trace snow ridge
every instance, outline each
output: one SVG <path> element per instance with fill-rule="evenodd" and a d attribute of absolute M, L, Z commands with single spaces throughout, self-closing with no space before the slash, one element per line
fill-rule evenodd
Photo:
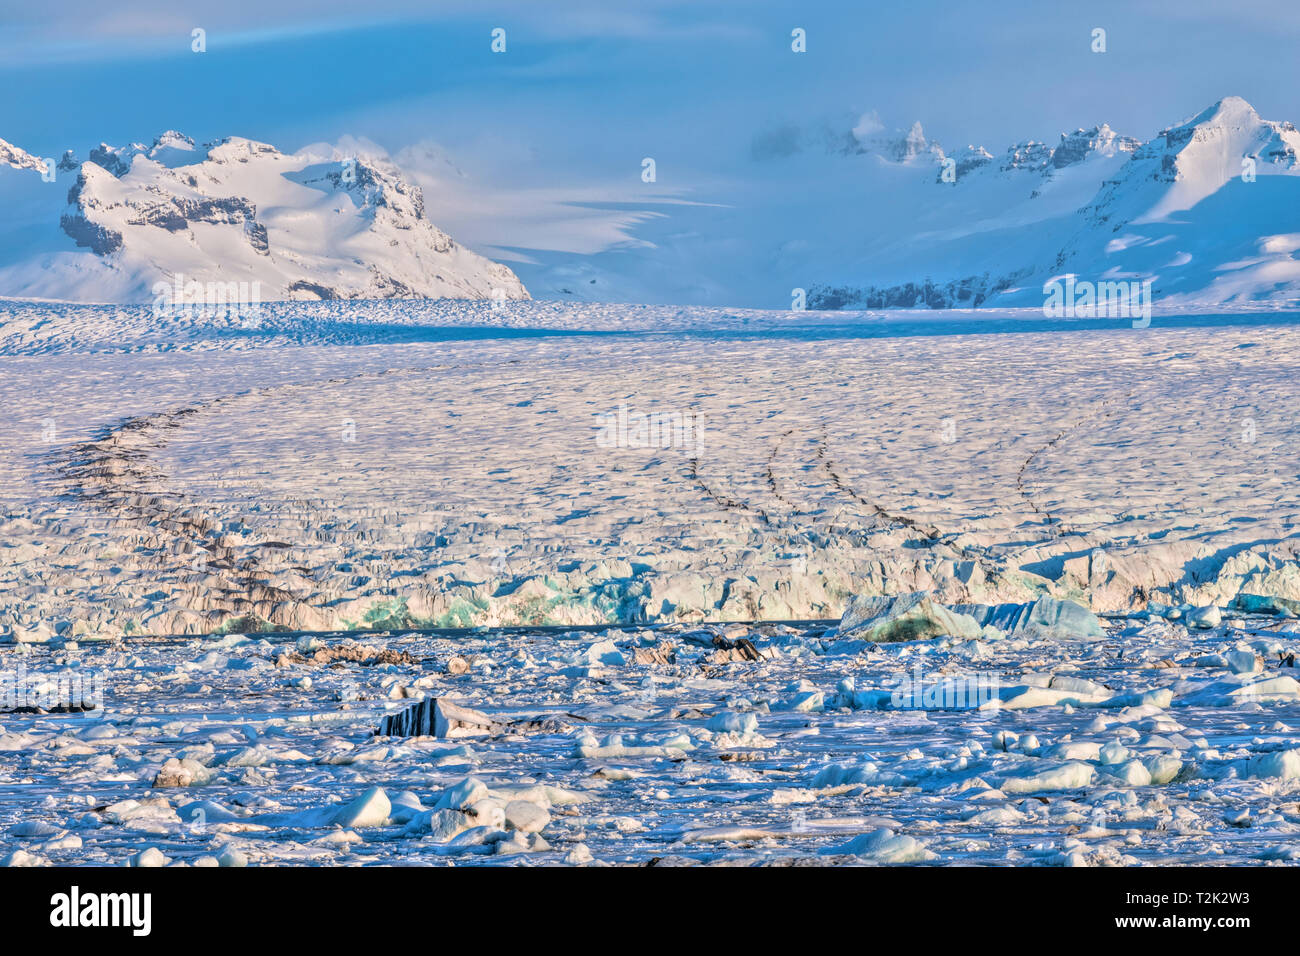
<path fill-rule="evenodd" d="M 62 237 L 51 240 L 50 250 L 0 267 L 0 294 L 88 302 L 148 301 L 174 283 L 239 283 L 256 290 L 259 301 L 302 299 L 372 299 L 398 297 L 519 299 L 529 295 L 511 269 L 465 250 L 427 218 L 422 190 L 406 182 L 394 165 L 373 157 L 337 156 L 323 160 L 316 151 L 285 155 L 271 145 L 235 136 L 199 147 L 182 133 L 167 130 L 150 144 L 99 145 L 82 161 L 66 153 L 56 169 L 76 175 L 63 208 L 56 211 L 53 189 L 39 195 L 40 209 L 27 217 L 57 221 Z M 44 172 L 46 163 L 0 140 L 0 159 L 15 170 Z"/>
<path fill-rule="evenodd" d="M 955 191 L 953 198 L 924 218 L 929 228 L 909 236 L 894 236 L 885 255 L 875 254 L 832 266 L 843 278 L 814 282 L 808 296 L 809 307 L 830 309 L 935 308 L 1042 305 L 1044 284 L 1070 274 L 1094 280 L 1151 279 L 1157 300 L 1177 308 L 1294 307 L 1300 303 L 1300 226 L 1293 212 L 1300 207 L 1300 133 L 1292 123 L 1263 120 L 1244 98 L 1230 96 L 1142 144 L 1103 125 L 1063 134 L 1055 147 L 1031 139 L 1011 146 L 1000 160 L 972 145 L 948 160 L 936 143 L 929 143 L 938 168 L 930 180 Z M 1018 182 L 1027 172 L 1039 176 L 1026 197 Z"/>

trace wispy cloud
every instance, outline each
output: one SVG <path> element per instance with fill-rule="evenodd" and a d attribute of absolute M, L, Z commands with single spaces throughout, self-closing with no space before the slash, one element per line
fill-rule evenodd
<path fill-rule="evenodd" d="M 744 14 L 755 5 L 728 0 L 712 4 L 707 12 L 685 0 L 641 0 L 635 3 L 611 5 L 605 0 L 569 0 L 560 7 L 521 0 L 502 0 L 488 9 L 474 0 L 440 0 L 435 4 L 410 0 L 370 0 L 361 8 L 350 0 L 277 0 L 273 2 L 200 0 L 181 9 L 166 0 L 139 0 L 126 9 L 88 0 L 72 0 L 51 6 L 4 0 L 0 5 L 5 30 L 0 33 L 0 57 L 6 65 L 113 60 L 146 56 L 164 56 L 188 51 L 191 31 L 197 27 L 208 31 L 214 43 L 227 47 L 393 24 L 480 20 L 486 25 L 526 28 L 532 37 L 548 41 L 599 38 L 638 38 L 652 41 L 712 36 L 723 40 L 754 35 Z"/>

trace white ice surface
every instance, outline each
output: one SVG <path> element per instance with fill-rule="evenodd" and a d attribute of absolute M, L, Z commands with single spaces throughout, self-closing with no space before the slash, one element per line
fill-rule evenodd
<path fill-rule="evenodd" d="M 27 862 L 142 862 L 621 862 L 764 859 L 1041 864 L 1294 861 L 1300 685 L 1283 662 L 1300 644 L 1288 618 L 1244 616 L 1227 605 L 1245 587 L 1285 599 L 1297 581 L 1288 555 L 1295 524 L 1297 333 L 1284 319 L 1239 318 L 1220 325 L 974 335 L 955 318 L 944 336 L 884 323 L 845 332 L 814 316 L 798 334 L 773 331 L 790 316 L 512 305 L 511 326 L 466 331 L 474 306 L 287 308 L 254 330 L 201 321 L 151 329 L 144 313 L 10 306 L 0 333 L 11 427 L 0 432 L 0 582 L 7 633 L 25 643 L 0 645 L 0 669 L 98 669 L 108 678 L 103 716 L 0 715 L 0 855 Z M 1103 640 L 1015 637 L 872 644 L 825 635 L 850 594 L 932 588 L 956 602 L 1050 593 L 1151 616 L 1110 620 Z M 455 740 L 373 738 L 381 716 L 437 694 L 501 720 L 535 723 L 500 736 Z M 619 406 L 703 413 L 704 450 L 600 448 L 594 416 Z M 600 622 L 627 610 L 651 619 L 822 617 L 828 624 L 664 628 L 412 634 L 407 615 L 470 623 Z M 310 659 L 347 637 L 192 636 L 254 610 L 274 624 L 370 621 L 388 662 L 345 653 L 331 666 Z M 1002 703 L 975 710 L 889 710 L 890 688 L 920 666 L 929 679 L 996 674 Z M 711 637 L 752 639 L 761 660 L 720 663 Z M 573 335 L 576 328 L 655 320 L 671 333 Z M 164 766 L 189 771 L 191 787 L 154 787 Z M 637 664 L 636 657 L 667 641 L 676 660 Z M 1224 606 L 1220 622 L 1171 605 Z M 522 335 L 555 324 L 570 334 Z"/>

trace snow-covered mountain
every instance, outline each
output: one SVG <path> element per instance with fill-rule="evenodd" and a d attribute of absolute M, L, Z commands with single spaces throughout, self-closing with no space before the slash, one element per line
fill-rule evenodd
<path fill-rule="evenodd" d="M 1145 143 L 1118 135 L 1106 125 L 1062 135 L 1056 146 L 1029 141 L 1013 146 L 1000 158 L 970 147 L 948 160 L 937 147 L 925 173 L 941 196 L 918 204 L 920 230 L 892 237 L 887 248 L 872 245 L 857 258 L 835 264 L 836 274 L 815 282 L 809 296 L 813 307 L 848 308 L 1042 305 L 1044 283 L 1067 273 L 1091 280 L 1151 279 L 1155 297 L 1168 307 L 1294 306 L 1300 299 L 1300 134 L 1292 124 L 1263 120 L 1244 99 L 1230 96 Z"/>
<path fill-rule="evenodd" d="M 451 169 L 444 159 L 409 149 L 398 155 L 401 169 L 376 148 L 316 146 L 291 155 L 241 138 L 201 147 L 176 132 L 124 148 L 98 147 L 83 161 L 69 154 L 56 164 L 0 141 L 0 295 L 111 302 L 147 300 L 159 280 L 260 281 L 262 299 L 392 297 L 519 297 L 529 295 L 513 271 L 456 245 L 431 219 L 506 260 L 539 298 L 788 309 L 801 300 L 818 309 L 1042 307 L 1045 283 L 1067 274 L 1095 282 L 1146 279 L 1159 306 L 1183 310 L 1296 308 L 1300 303 L 1300 134 L 1291 123 L 1266 121 L 1243 99 L 1231 96 L 1144 142 L 1101 124 L 1062 134 L 1052 143 L 1028 139 L 998 151 L 975 145 L 945 149 L 918 124 L 890 132 L 875 115 L 773 127 L 755 136 L 747 156 L 725 157 L 727 174 L 688 188 L 636 185 L 615 196 L 549 189 L 540 194 Z"/>
<path fill-rule="evenodd" d="M 526 298 L 528 294 L 512 270 L 461 247 L 427 217 L 422 190 L 405 182 L 400 171 L 380 156 L 345 156 L 334 149 L 311 148 L 287 156 L 270 145 L 234 137 L 201 147 L 180 133 L 169 131 L 150 144 L 94 148 L 83 162 L 69 151 L 51 174 L 51 163 L 0 140 L 0 207 L 6 211 L 6 224 L 0 227 L 0 295 L 80 301 L 121 302 L 152 300 L 158 283 L 256 283 L 258 300 L 413 297 Z"/>
<path fill-rule="evenodd" d="M 541 266 L 518 266 L 533 293 L 543 297 L 790 309 L 794 290 L 805 290 L 808 308 L 1042 307 L 1045 282 L 1069 272 L 1090 280 L 1151 279 L 1153 296 L 1165 307 L 1189 310 L 1295 307 L 1300 301 L 1300 170 L 1295 159 L 1300 136 L 1292 124 L 1263 120 L 1242 98 L 1230 97 L 1143 143 L 1102 123 L 1062 134 L 1053 142 L 1026 140 L 997 151 L 977 145 L 945 149 L 916 124 L 891 133 L 875 116 L 778 125 L 755 135 L 746 167 L 713 190 L 699 189 L 689 197 L 708 204 L 646 206 L 657 213 L 634 227 L 631 241 L 594 255 L 538 256 Z"/>

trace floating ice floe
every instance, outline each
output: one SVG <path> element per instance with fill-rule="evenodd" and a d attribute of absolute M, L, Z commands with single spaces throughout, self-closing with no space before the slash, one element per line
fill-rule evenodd
<path fill-rule="evenodd" d="M 314 808 L 295 812 L 259 815 L 251 818 L 251 822 L 264 826 L 297 829 L 316 829 L 334 827 L 357 828 L 382 826 L 388 822 L 391 804 L 384 790 L 379 787 L 372 787 L 350 802 L 339 806 Z"/>
<path fill-rule="evenodd" d="M 1099 640 L 1106 634 L 1095 614 L 1075 602 L 1043 596 L 1030 603 L 986 605 L 953 605 L 952 611 L 968 616 L 982 627 L 990 627 L 1009 636 L 1061 640 Z"/>
<path fill-rule="evenodd" d="M 381 722 L 378 735 L 392 737 L 431 736 L 442 738 L 456 738 L 480 736 L 501 732 L 503 726 L 481 712 L 454 704 L 442 698 L 427 698 L 419 703 L 397 714 L 387 716 Z"/>
<path fill-rule="evenodd" d="M 1300 779 L 1300 749 L 1290 749 L 1260 755 L 1250 758 L 1247 775 L 1258 778 L 1278 778 L 1284 780 Z"/>
<path fill-rule="evenodd" d="M 891 829 L 883 828 L 856 837 L 842 845 L 825 848 L 819 851 L 822 855 L 852 855 L 869 862 L 880 864 L 900 864 L 924 862 L 935 859 L 936 855 L 913 837 L 895 834 Z"/>
<path fill-rule="evenodd" d="M 849 602 L 837 631 L 837 637 L 883 642 L 915 641 L 944 636 L 962 639 L 998 638 L 1004 635 L 1065 640 L 1098 640 L 1106 635 L 1099 621 L 1091 611 L 1073 602 L 1043 596 L 1031 603 L 990 605 L 974 604 L 942 605 L 926 592 L 913 592 L 891 597 L 858 596 Z"/>
<path fill-rule="evenodd" d="M 1088 764 L 1077 760 L 1072 760 L 1040 769 L 1032 767 L 1025 772 L 1013 776 L 1009 776 L 997 783 L 998 789 L 1007 794 L 1027 794 L 1047 791 L 1070 790 L 1085 788 L 1091 784 L 1095 775 L 1095 769 Z"/>
<path fill-rule="evenodd" d="M 962 638 L 978 638 L 984 635 L 982 626 L 969 615 L 954 611 L 938 603 L 925 592 L 915 592 L 891 597 L 861 596 L 852 599 L 844 612 L 836 636 L 880 642 L 893 642 L 923 640 L 943 635 Z"/>

